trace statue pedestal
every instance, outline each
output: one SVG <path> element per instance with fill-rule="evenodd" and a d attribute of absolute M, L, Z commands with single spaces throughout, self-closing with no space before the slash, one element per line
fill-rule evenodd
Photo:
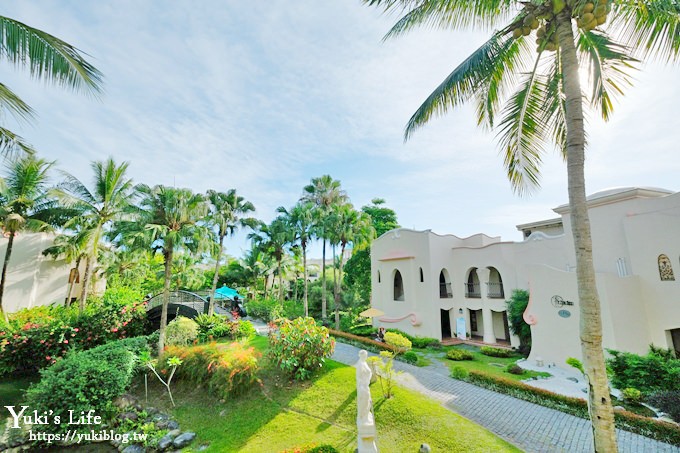
<path fill-rule="evenodd" d="M 357 422 L 358 434 L 358 446 L 357 453 L 378 453 L 378 449 L 375 442 L 377 437 L 375 424 L 372 423 L 368 424 L 364 424 Z"/>

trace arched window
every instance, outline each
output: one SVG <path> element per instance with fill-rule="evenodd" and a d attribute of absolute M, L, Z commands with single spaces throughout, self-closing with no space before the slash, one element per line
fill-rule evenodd
<path fill-rule="evenodd" d="M 439 286 L 440 298 L 453 298 L 451 284 L 448 272 L 446 269 L 441 269 L 439 277 Z"/>
<path fill-rule="evenodd" d="M 674 281 L 675 279 L 670 259 L 664 254 L 660 254 L 658 258 L 658 267 L 661 281 Z"/>
<path fill-rule="evenodd" d="M 420 282 L 424 282 L 424 276 L 422 267 L 418 270 L 420 270 Z"/>
<path fill-rule="evenodd" d="M 488 267 L 489 271 L 489 280 L 487 283 L 487 296 L 491 298 L 504 299 L 504 291 L 503 284 L 501 276 L 499 272 L 496 268 L 492 267 Z"/>
<path fill-rule="evenodd" d="M 481 293 L 480 288 L 479 279 L 477 275 L 477 267 L 471 268 L 468 272 L 468 278 L 466 284 L 466 298 L 481 298 Z"/>
<path fill-rule="evenodd" d="M 394 291 L 394 300 L 399 301 L 404 301 L 404 293 L 403 280 L 400 272 L 396 269 L 394 276 L 394 283 L 393 287 Z"/>

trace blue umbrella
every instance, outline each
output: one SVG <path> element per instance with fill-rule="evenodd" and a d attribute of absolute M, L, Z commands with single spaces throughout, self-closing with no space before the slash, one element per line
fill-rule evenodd
<path fill-rule="evenodd" d="M 215 299 L 228 299 L 233 300 L 235 296 L 244 301 L 245 297 L 241 295 L 234 289 L 230 288 L 226 286 L 219 288 L 215 291 Z"/>

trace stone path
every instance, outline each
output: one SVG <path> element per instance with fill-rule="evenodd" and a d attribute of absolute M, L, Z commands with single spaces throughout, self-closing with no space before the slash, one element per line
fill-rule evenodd
<path fill-rule="evenodd" d="M 447 408 L 475 422 L 527 452 L 591 452 L 592 435 L 589 421 L 551 409 L 495 392 L 450 378 L 448 368 L 436 359 L 431 366 L 421 368 L 395 361 L 395 369 L 404 372 L 398 378 L 398 382 L 405 387 L 419 392 L 441 402 Z M 617 430 L 617 434 L 620 452 L 641 453 L 680 453 L 680 448 L 625 431 Z M 358 348 L 337 341 L 333 359 L 352 366 L 358 359 Z"/>

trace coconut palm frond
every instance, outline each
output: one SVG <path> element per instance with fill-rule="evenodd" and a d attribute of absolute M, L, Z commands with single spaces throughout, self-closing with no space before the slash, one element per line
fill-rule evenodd
<path fill-rule="evenodd" d="M 546 76 L 545 96 L 543 106 L 546 119 L 545 128 L 547 133 L 552 136 L 552 140 L 566 162 L 566 142 L 567 144 L 566 126 L 565 99 L 563 94 L 562 79 L 562 72 L 560 64 L 559 48 L 556 55 Z"/>
<path fill-rule="evenodd" d="M 29 67 L 30 73 L 34 76 L 62 86 L 97 94 L 101 90 L 102 74 L 83 58 L 83 54 L 76 48 L 54 36 L 7 17 L 0 16 L 0 55 L 15 64 Z"/>
<path fill-rule="evenodd" d="M 612 15 L 612 29 L 616 31 L 622 43 L 633 51 L 636 56 L 644 58 L 646 57 L 657 58 L 668 61 L 678 61 L 680 57 L 680 3 L 676 0 L 650 0 L 646 1 L 632 0 L 617 0 L 613 2 Z"/>
<path fill-rule="evenodd" d="M 592 85 L 591 104 L 599 110 L 603 119 L 608 122 L 613 110 L 613 101 L 616 97 L 624 94 L 623 90 L 633 85 L 628 73 L 636 67 L 632 64 L 637 61 L 627 53 L 627 49 L 611 40 L 605 33 L 581 30 L 578 39 L 578 48 L 581 54 L 582 67 L 588 68 L 589 80 Z"/>
<path fill-rule="evenodd" d="M 34 110 L 17 95 L 4 84 L 0 83 L 0 108 L 9 111 L 16 119 L 23 120 L 27 120 L 32 118 L 34 114 Z"/>
<path fill-rule="evenodd" d="M 35 149 L 22 138 L 6 128 L 0 127 L 0 155 L 12 158 L 21 155 L 32 155 L 36 153 Z"/>

